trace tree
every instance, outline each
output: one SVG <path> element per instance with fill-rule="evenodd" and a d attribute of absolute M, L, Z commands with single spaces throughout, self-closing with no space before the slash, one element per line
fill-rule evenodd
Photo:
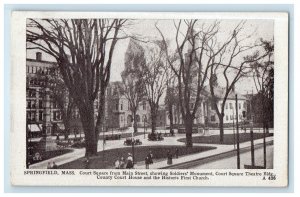
<path fill-rule="evenodd" d="M 251 38 L 251 33 L 245 35 L 247 36 L 242 36 L 243 29 L 246 21 L 240 21 L 237 25 L 232 31 L 231 35 L 229 35 L 229 42 L 227 42 L 222 46 L 225 46 L 221 52 L 219 52 L 219 48 L 215 49 L 212 47 L 210 48 L 210 52 L 214 57 L 212 66 L 210 68 L 210 74 L 209 87 L 212 99 L 212 103 L 213 107 L 216 112 L 219 119 L 220 138 L 220 142 L 223 143 L 224 129 L 224 114 L 225 106 L 227 99 L 230 94 L 234 89 L 235 85 L 241 78 L 246 76 L 251 72 L 251 68 L 250 64 L 260 60 L 267 56 L 269 54 L 262 50 L 264 44 L 260 42 L 258 43 L 249 43 L 249 38 Z M 225 86 L 221 93 L 220 91 L 218 96 L 216 93 L 216 81 L 223 76 L 225 82 Z M 220 44 L 217 40 L 215 41 Z M 219 105 L 219 101 L 220 103 L 220 108 Z"/>
<path fill-rule="evenodd" d="M 274 89 L 274 60 L 273 62 L 274 45 L 273 40 L 268 41 L 261 39 L 261 43 L 263 44 L 265 53 L 269 54 L 264 58 L 252 63 L 251 66 L 253 72 L 252 76 L 255 86 L 257 93 L 257 95 L 253 97 L 253 101 L 254 113 L 261 118 L 257 118 L 263 125 L 264 131 L 268 133 L 269 125 L 270 122 L 273 123 L 273 119 Z"/>
<path fill-rule="evenodd" d="M 180 20 L 178 21 L 174 21 L 174 25 L 176 32 L 175 38 L 176 44 L 175 55 L 169 55 L 173 52 L 169 52 L 171 48 L 167 42 L 165 36 L 156 24 L 156 27 L 162 38 L 164 46 L 164 50 L 166 54 L 168 63 L 169 64 L 177 79 L 178 87 L 178 94 L 181 114 L 184 122 L 186 137 L 186 145 L 189 147 L 193 145 L 192 140 L 192 135 L 193 123 L 196 113 L 200 106 L 201 96 L 203 94 L 204 88 L 208 78 L 209 69 L 214 63 L 213 61 L 215 57 L 223 51 L 227 44 L 232 41 L 233 37 L 229 38 L 226 42 L 219 46 L 218 50 L 213 55 L 210 51 L 210 48 L 215 47 L 215 43 L 216 35 L 219 31 L 219 26 L 220 22 L 216 21 L 206 24 L 198 20 Z M 173 61 L 174 59 L 178 59 L 178 61 Z"/>
<path fill-rule="evenodd" d="M 27 49 L 39 49 L 55 58 L 61 75 L 70 95 L 78 108 L 85 135 L 86 147 L 86 155 L 96 155 L 99 134 L 104 118 L 105 96 L 105 91 L 109 82 L 112 59 L 116 44 L 119 39 L 120 32 L 126 21 L 122 19 L 29 19 L 27 31 L 27 41 L 28 45 Z M 94 101 L 98 97 L 100 103 L 95 122 Z"/>
<path fill-rule="evenodd" d="M 145 89 L 146 97 L 148 101 L 150 107 L 151 121 L 151 132 L 154 133 L 156 129 L 156 121 L 159 107 L 159 103 L 162 96 L 166 88 L 167 76 L 167 71 L 165 62 L 165 58 L 161 41 L 153 41 L 154 45 L 148 44 L 150 46 L 147 50 L 148 52 L 146 56 L 147 57 L 146 62 L 141 70 L 143 71 L 142 78 L 143 85 Z"/>
<path fill-rule="evenodd" d="M 173 114 L 174 105 L 175 107 L 178 103 L 178 98 L 175 83 L 176 78 L 173 74 L 173 76 L 167 76 L 166 93 L 165 100 L 165 104 L 167 107 L 168 113 L 168 117 L 170 121 L 170 133 L 172 134 L 174 131 Z"/>
<path fill-rule="evenodd" d="M 122 90 L 122 94 L 124 94 L 129 103 L 130 110 L 132 114 L 133 120 L 134 133 L 138 132 L 137 131 L 137 119 L 136 121 L 137 114 L 136 114 L 140 103 L 145 95 L 144 86 L 143 87 L 142 76 L 142 68 L 145 67 L 146 62 L 144 54 L 144 50 L 136 41 L 132 40 L 130 40 L 127 50 L 125 54 L 125 70 L 121 73 L 123 85 L 123 86 L 119 88 Z"/>

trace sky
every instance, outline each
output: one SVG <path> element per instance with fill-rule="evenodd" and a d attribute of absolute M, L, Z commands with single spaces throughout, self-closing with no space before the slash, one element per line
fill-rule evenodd
<path fill-rule="evenodd" d="M 167 39 L 171 40 L 171 43 L 175 44 L 175 38 L 176 32 L 173 20 L 135 20 L 123 30 L 130 35 L 137 35 L 143 39 L 154 38 L 159 39 L 161 38 L 159 33 L 155 27 L 155 22 L 157 25 Z M 261 38 L 268 40 L 272 39 L 274 33 L 273 20 L 247 20 L 241 35 L 246 35 L 252 34 L 251 38 L 246 42 L 253 42 Z M 112 62 L 111 73 L 111 81 L 121 81 L 121 75 L 120 75 L 124 68 L 125 53 L 129 43 L 129 39 L 122 39 L 124 40 L 119 40 L 115 48 Z M 241 20 L 222 20 L 220 26 L 220 30 L 218 34 L 218 41 L 225 41 L 229 34 L 240 21 Z M 236 86 L 236 90 L 240 93 L 244 94 L 251 91 L 255 89 L 254 84 L 252 79 L 243 79 Z M 27 50 L 27 58 L 35 58 L 35 54 L 36 50 Z M 51 61 L 55 61 L 52 57 L 44 53 L 43 54 L 43 60 Z M 202 20 L 201 23 L 207 23 L 212 22 L 207 20 Z"/>

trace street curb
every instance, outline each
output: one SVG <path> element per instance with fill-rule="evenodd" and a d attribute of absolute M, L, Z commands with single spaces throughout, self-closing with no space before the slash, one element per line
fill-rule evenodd
<path fill-rule="evenodd" d="M 171 165 L 159 168 L 160 169 L 187 169 L 189 168 L 197 165 L 206 163 L 220 159 L 227 158 L 225 157 L 230 157 L 236 154 L 236 150 L 233 150 L 229 151 L 213 155 L 202 158 L 189 161 Z M 251 150 L 251 146 L 248 146 L 240 149 L 240 153 L 249 152 L 247 151 Z M 258 143 L 260 144 L 257 144 L 253 147 L 256 149 L 263 147 L 263 143 Z M 266 142 L 266 145 L 273 145 L 273 140 Z"/>

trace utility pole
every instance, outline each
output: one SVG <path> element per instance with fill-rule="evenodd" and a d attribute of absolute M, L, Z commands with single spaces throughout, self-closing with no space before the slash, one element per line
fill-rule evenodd
<path fill-rule="evenodd" d="M 237 141 L 237 169 L 240 169 L 240 154 L 239 139 L 239 135 L 238 120 L 238 107 L 237 94 L 235 95 L 236 107 L 236 125 Z"/>
<path fill-rule="evenodd" d="M 255 165 L 255 159 L 254 146 L 253 131 L 253 124 L 254 118 L 253 109 L 252 100 L 250 102 L 250 112 L 251 110 L 250 116 L 251 114 L 250 130 L 251 146 L 251 163 L 252 169 Z M 252 92 L 252 98 L 253 100 L 253 90 Z"/>
<path fill-rule="evenodd" d="M 264 169 L 266 169 L 266 113 L 265 109 L 266 111 L 265 106 L 265 96 L 263 93 L 263 148 L 264 164 Z M 262 91 L 264 94 L 264 88 L 263 86 Z"/>
<path fill-rule="evenodd" d="M 234 144 L 234 149 L 236 149 L 236 140 L 235 133 L 235 129 L 234 116 L 235 118 L 234 113 L 234 109 L 232 110 L 233 114 L 233 130 Z"/>

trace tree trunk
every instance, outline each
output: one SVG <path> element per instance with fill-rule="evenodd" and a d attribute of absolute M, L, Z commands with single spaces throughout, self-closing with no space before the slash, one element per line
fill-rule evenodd
<path fill-rule="evenodd" d="M 65 140 L 67 140 L 70 133 L 70 120 L 67 116 L 66 118 L 63 118 L 65 128 L 64 132 L 64 136 Z"/>
<path fill-rule="evenodd" d="M 133 125 L 134 133 L 137 133 L 137 123 L 136 116 L 136 112 L 134 112 L 133 115 Z"/>
<path fill-rule="evenodd" d="M 156 127 L 156 117 L 157 119 L 156 114 L 156 110 L 154 109 L 152 109 L 153 108 L 155 107 L 151 107 L 151 125 L 151 133 L 155 133 Z"/>
<path fill-rule="evenodd" d="M 95 131 L 97 139 L 99 139 L 99 134 L 102 130 L 103 122 L 104 124 L 105 112 L 105 90 L 102 89 L 100 95 L 99 104 L 97 120 L 96 125 Z"/>
<path fill-rule="evenodd" d="M 193 123 L 193 119 L 190 115 L 186 115 L 185 120 L 185 124 L 186 140 L 186 145 L 187 147 L 191 147 L 193 146 L 192 135 Z"/>
<path fill-rule="evenodd" d="M 224 139 L 224 116 L 221 115 L 217 117 L 219 117 L 219 123 L 220 137 L 220 143 L 223 143 Z"/>
<path fill-rule="evenodd" d="M 170 126 L 170 133 L 173 133 L 173 113 L 172 108 L 173 110 L 172 105 L 171 103 L 169 106 L 169 112 Z"/>
<path fill-rule="evenodd" d="M 85 107 L 79 107 L 81 117 L 82 125 L 84 130 L 85 136 L 86 156 L 92 156 L 97 154 L 97 150 L 98 138 L 96 137 L 95 126 L 94 117 L 93 102 L 91 102 L 88 109 L 85 109 Z"/>

